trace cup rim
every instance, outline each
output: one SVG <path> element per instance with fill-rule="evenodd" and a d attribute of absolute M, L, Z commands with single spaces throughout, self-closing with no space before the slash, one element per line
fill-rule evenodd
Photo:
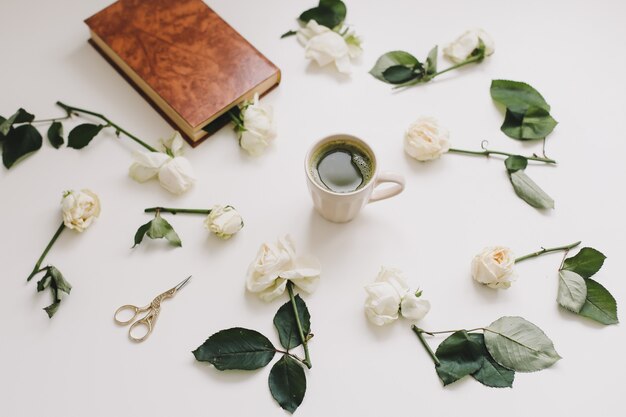
<path fill-rule="evenodd" d="M 336 134 L 329 135 L 315 142 L 309 149 L 306 155 L 304 163 L 305 167 L 305 171 L 310 182 L 318 189 L 334 196 L 352 196 L 362 192 L 375 182 L 375 180 L 378 174 L 378 165 L 375 153 L 370 145 L 360 138 L 350 134 L 338 133 Z M 338 140 L 344 138 L 357 143 L 368 151 L 373 162 L 374 167 L 374 171 L 368 184 L 354 191 L 344 193 L 333 191 L 318 184 L 312 176 L 309 167 L 309 163 L 312 153 L 326 143 L 334 140 Z"/>

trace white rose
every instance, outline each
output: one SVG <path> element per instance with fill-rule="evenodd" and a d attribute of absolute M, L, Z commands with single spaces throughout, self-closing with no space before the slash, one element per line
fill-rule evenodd
<path fill-rule="evenodd" d="M 101 208 L 99 199 L 97 195 L 91 191 L 85 189 L 79 192 L 69 191 L 65 193 L 62 199 L 62 212 L 64 225 L 69 228 L 81 232 L 90 226 L 95 218 L 99 217 Z"/>
<path fill-rule="evenodd" d="M 174 194 L 181 194 L 188 190 L 195 182 L 196 178 L 194 174 L 193 169 L 189 161 L 183 157 L 179 156 L 174 158 L 171 158 L 162 165 L 158 172 L 158 178 L 162 187 Z"/>
<path fill-rule="evenodd" d="M 324 66 L 333 62 L 339 72 L 347 74 L 351 73 L 350 63 L 350 59 L 358 57 L 362 51 L 360 47 L 360 40 L 350 32 L 347 32 L 345 37 L 334 31 L 324 26 L 320 25 L 314 20 L 310 20 L 304 28 L 299 29 L 297 35 L 299 40 L 305 47 L 305 57 L 316 61 L 319 66 Z"/>
<path fill-rule="evenodd" d="M 254 97 L 253 101 L 242 109 L 241 116 L 245 130 L 241 132 L 240 141 L 240 146 L 252 155 L 258 155 L 276 138 L 276 130 L 274 121 L 272 108 L 268 106 L 264 106 L 259 103 L 259 96 L 257 92 Z"/>
<path fill-rule="evenodd" d="M 178 131 L 175 131 L 172 136 L 167 139 L 161 139 L 162 148 L 164 152 L 173 157 L 182 156 L 183 153 L 182 148 L 183 150 L 184 141 L 181 135 Z"/>
<path fill-rule="evenodd" d="M 243 228 L 243 221 L 241 216 L 233 207 L 216 205 L 212 208 L 210 213 L 205 220 L 204 224 L 206 228 L 217 236 L 223 239 L 228 239 Z"/>
<path fill-rule="evenodd" d="M 431 117 L 422 117 L 413 122 L 406 131 L 404 137 L 404 149 L 407 154 L 419 161 L 427 161 L 437 159 L 450 148 L 449 133 L 447 129 L 439 125 L 438 121 Z"/>
<path fill-rule="evenodd" d="M 256 258 L 250 265 L 248 269 L 246 287 L 251 292 L 257 293 L 262 300 L 270 301 L 284 293 L 288 280 L 305 292 L 312 292 L 316 289 L 320 276 L 320 264 L 314 257 L 306 257 L 296 258 L 295 248 L 293 242 L 289 236 L 281 237 L 276 243 L 263 243 L 258 252 Z"/>
<path fill-rule="evenodd" d="M 419 299 L 415 294 L 411 293 L 404 274 L 399 269 L 382 267 L 374 283 L 364 286 L 368 296 L 365 302 L 365 311 L 368 318 L 373 324 L 381 326 L 392 322 L 399 318 L 399 314 L 408 319 L 413 320 L 420 320 L 427 314 L 430 309 L 430 304 L 428 301 Z"/>
<path fill-rule="evenodd" d="M 510 287 L 515 261 L 514 255 L 509 248 L 497 246 L 498 247 L 487 247 L 479 254 L 474 257 L 471 264 L 471 271 L 473 279 L 492 288 L 501 288 L 505 289 Z"/>
<path fill-rule="evenodd" d="M 444 55 L 456 64 L 464 61 L 469 58 L 473 51 L 479 47 L 479 38 L 485 46 L 485 56 L 488 56 L 494 53 L 495 48 L 493 39 L 482 29 L 471 29 L 462 34 L 462 35 L 453 42 L 446 46 L 443 50 Z"/>
<path fill-rule="evenodd" d="M 157 176 L 160 169 L 167 161 L 171 159 L 167 154 L 159 152 L 134 152 L 133 156 L 135 160 L 131 165 L 129 169 L 129 175 L 136 181 L 142 183 Z"/>

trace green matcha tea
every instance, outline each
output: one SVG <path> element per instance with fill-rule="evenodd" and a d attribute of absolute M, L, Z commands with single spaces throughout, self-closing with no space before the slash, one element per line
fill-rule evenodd
<path fill-rule="evenodd" d="M 373 164 L 368 152 L 356 145 L 348 142 L 337 141 L 326 144 L 319 149 L 311 160 L 311 165 L 310 169 L 314 179 L 321 185 L 331 191 L 339 193 L 349 193 L 357 190 L 369 182 L 374 170 Z"/>

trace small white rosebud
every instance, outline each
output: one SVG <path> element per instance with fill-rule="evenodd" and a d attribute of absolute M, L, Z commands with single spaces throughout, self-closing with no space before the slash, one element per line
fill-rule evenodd
<path fill-rule="evenodd" d="M 80 192 L 72 191 L 65 192 L 62 199 L 62 212 L 64 225 L 69 228 L 81 232 L 90 226 L 95 218 L 99 217 L 101 208 L 98 196 L 90 190 L 85 189 Z"/>
<path fill-rule="evenodd" d="M 462 34 L 462 35 L 453 42 L 447 45 L 443 50 L 443 54 L 455 63 L 459 63 L 468 59 L 471 55 L 480 45 L 480 41 L 483 42 L 485 49 L 485 56 L 488 56 L 494 53 L 495 48 L 493 39 L 483 29 L 471 29 Z"/>
<path fill-rule="evenodd" d="M 233 207 L 216 205 L 212 208 L 210 213 L 205 220 L 204 224 L 207 230 L 208 230 L 220 238 L 227 240 L 243 228 L 243 221 L 241 216 Z"/>
<path fill-rule="evenodd" d="M 497 289 L 499 288 L 506 289 L 510 287 L 514 271 L 515 257 L 511 250 L 505 247 L 498 246 L 494 247 L 487 247 L 480 253 L 473 258 L 471 265 L 471 273 L 474 280 L 491 288 Z"/>
<path fill-rule="evenodd" d="M 411 124 L 404 134 L 404 150 L 410 156 L 420 161 L 427 161 L 437 159 L 450 148 L 449 131 L 440 125 L 437 120 L 431 117 L 421 117 Z"/>

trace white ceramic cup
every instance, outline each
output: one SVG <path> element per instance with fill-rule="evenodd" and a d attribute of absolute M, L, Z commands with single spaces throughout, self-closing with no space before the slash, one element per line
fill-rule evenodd
<path fill-rule="evenodd" d="M 370 146 L 362 140 L 354 136 L 345 134 L 335 134 L 327 137 L 319 141 L 311 147 L 305 158 L 305 169 L 307 177 L 307 183 L 315 208 L 322 217 L 333 222 L 347 222 L 355 218 L 360 211 L 366 204 L 390 198 L 402 192 L 405 186 L 405 181 L 402 175 L 389 172 L 379 172 L 376 157 Z M 366 152 L 372 164 L 373 172 L 367 183 L 354 191 L 342 193 L 330 190 L 316 180 L 313 171 L 317 168 L 312 165 L 312 158 L 317 157 L 317 152 L 330 142 L 334 142 L 351 144 Z M 376 188 L 382 183 L 390 183 L 393 185 L 381 188 Z"/>

